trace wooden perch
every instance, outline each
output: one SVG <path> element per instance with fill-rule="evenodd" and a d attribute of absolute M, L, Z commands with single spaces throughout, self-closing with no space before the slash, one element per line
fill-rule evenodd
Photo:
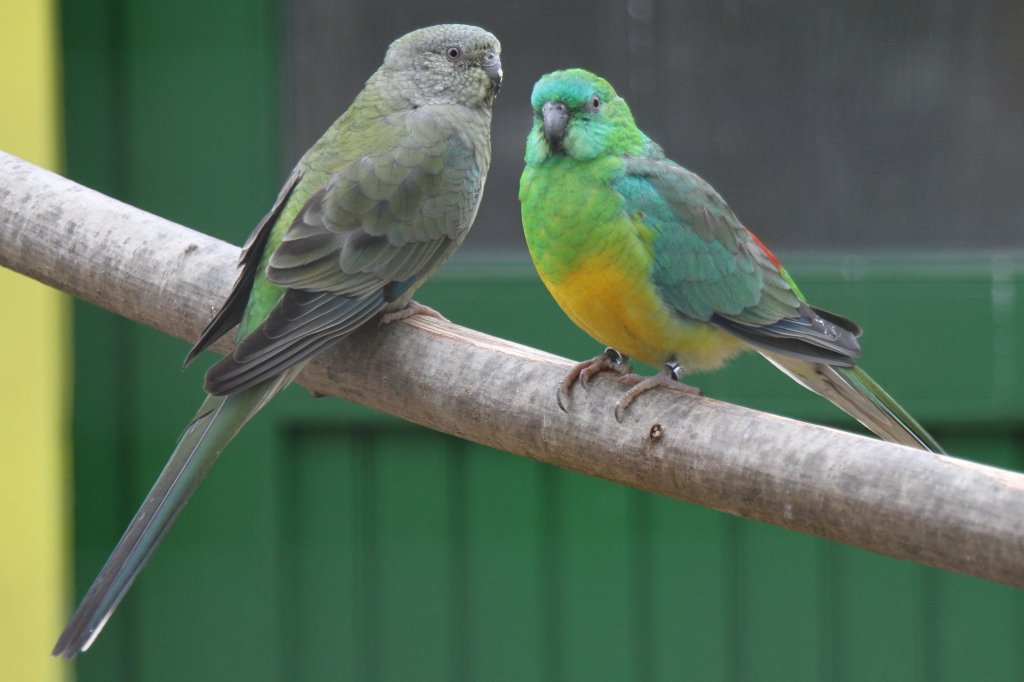
<path fill-rule="evenodd" d="M 622 425 L 613 418 L 613 406 L 625 388 L 606 375 L 597 378 L 588 392 L 577 388 L 568 414 L 556 407 L 555 390 L 570 365 L 568 360 L 438 320 L 418 316 L 380 330 L 373 324 L 325 352 L 307 366 L 298 381 L 309 389 L 355 401 L 446 433 L 568 469 L 901 558 L 1024 587 L 1024 475 L 762 413 L 709 399 L 656 390 L 631 406 Z M 193 341 L 225 297 L 236 275 L 237 248 L 107 197 L 0 152 L 0 264 L 178 338 Z"/>

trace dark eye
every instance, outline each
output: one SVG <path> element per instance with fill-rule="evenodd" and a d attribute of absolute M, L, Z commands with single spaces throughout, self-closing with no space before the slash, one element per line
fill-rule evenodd
<path fill-rule="evenodd" d="M 446 57 L 451 61 L 455 61 L 462 57 L 462 50 L 457 46 L 449 46 L 445 52 Z"/>
<path fill-rule="evenodd" d="M 601 101 L 598 95 L 594 94 L 591 97 L 586 106 L 586 108 L 588 111 L 593 113 L 598 111 L 601 105 Z"/>

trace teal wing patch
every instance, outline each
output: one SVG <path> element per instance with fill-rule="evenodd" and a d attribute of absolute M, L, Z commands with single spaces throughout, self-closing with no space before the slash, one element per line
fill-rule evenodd
<path fill-rule="evenodd" d="M 625 199 L 627 212 L 638 217 L 654 232 L 654 265 L 652 277 L 664 301 L 679 313 L 695 320 L 707 321 L 716 314 L 750 324 L 767 324 L 794 314 L 801 301 L 715 190 L 694 174 L 668 160 L 660 159 L 627 159 L 624 176 L 614 186 Z"/>
<path fill-rule="evenodd" d="M 859 352 L 854 324 L 850 330 L 835 323 L 839 316 L 826 319 L 806 304 L 770 256 L 741 223 L 719 194 L 699 177 L 665 158 L 628 158 L 623 175 L 613 186 L 623 196 L 627 213 L 640 220 L 654 233 L 652 279 L 665 305 L 684 318 L 707 322 L 761 347 L 807 359 L 850 365 Z"/>

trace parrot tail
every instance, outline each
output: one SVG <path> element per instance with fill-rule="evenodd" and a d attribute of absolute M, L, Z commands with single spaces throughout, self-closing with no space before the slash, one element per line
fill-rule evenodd
<path fill-rule="evenodd" d="M 281 388 L 289 383 L 297 372 L 291 371 L 236 394 L 225 396 L 209 396 L 186 428 L 169 460 L 143 503 L 59 638 L 52 653 L 69 659 L 90 647 L 125 594 L 190 497 L 224 448 L 252 416 Z"/>
<path fill-rule="evenodd" d="M 759 351 L 770 362 L 800 384 L 827 399 L 855 418 L 879 437 L 891 442 L 938 453 L 945 453 L 940 445 L 922 426 L 864 371 L 858 367 L 835 366 Z"/>

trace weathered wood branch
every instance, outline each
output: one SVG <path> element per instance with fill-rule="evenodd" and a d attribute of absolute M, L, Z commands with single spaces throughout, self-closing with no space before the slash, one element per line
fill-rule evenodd
<path fill-rule="evenodd" d="M 310 389 L 352 400 L 438 430 L 527 457 L 668 496 L 902 558 L 1024 587 L 1024 475 L 919 451 L 702 398 L 657 391 L 631 407 L 622 425 L 611 416 L 623 388 L 610 377 L 599 377 L 589 392 L 577 391 L 568 415 L 555 406 L 554 392 L 570 361 L 455 325 L 417 316 L 402 324 L 363 330 L 318 357 L 298 379 Z M 0 152 L 0 264 L 181 339 L 194 340 L 227 293 L 236 275 L 237 248 L 99 194 Z"/>

